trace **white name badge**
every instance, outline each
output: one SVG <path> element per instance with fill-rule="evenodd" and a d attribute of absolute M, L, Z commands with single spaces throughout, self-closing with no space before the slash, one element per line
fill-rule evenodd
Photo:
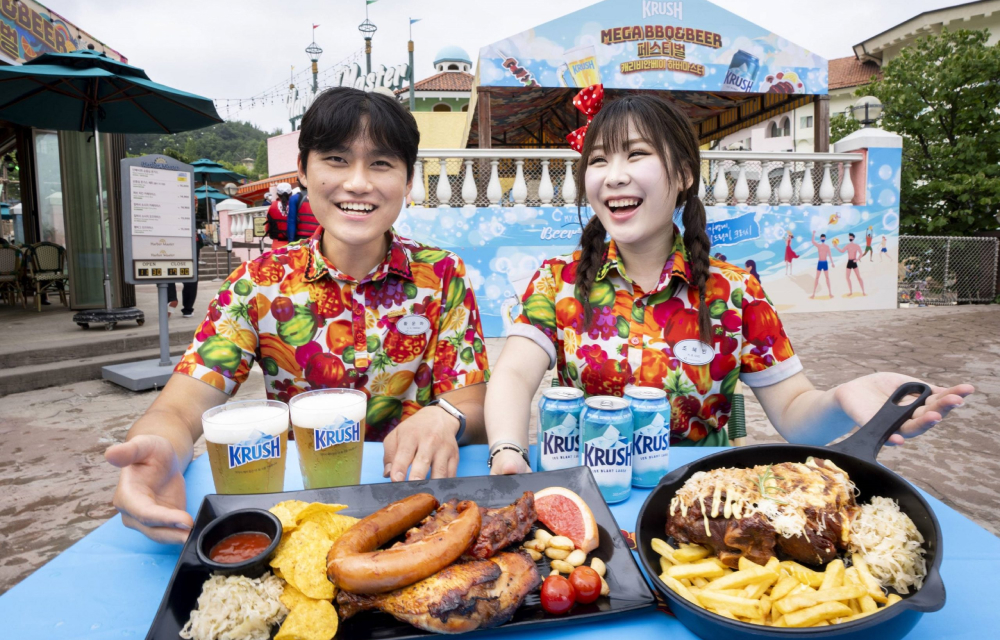
<path fill-rule="evenodd" d="M 397 330 L 404 335 L 413 336 L 422 335 L 430 329 L 430 323 L 429 319 L 423 316 L 410 314 L 403 317 L 397 321 L 396 326 Z"/>
<path fill-rule="evenodd" d="M 705 365 L 711 363 L 715 356 L 715 352 L 713 348 L 700 340 L 690 339 L 678 341 L 673 350 L 674 357 L 687 364 L 695 366 Z"/>

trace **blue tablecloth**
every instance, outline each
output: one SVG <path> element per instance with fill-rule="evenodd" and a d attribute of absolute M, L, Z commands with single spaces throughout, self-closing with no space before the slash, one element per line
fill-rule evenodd
<path fill-rule="evenodd" d="M 0 597 L 0 637 L 22 640 L 104 639 L 143 638 L 148 631 L 179 554 L 180 547 L 153 543 L 138 533 L 125 528 L 117 515 Z M 944 610 L 926 615 L 907 639 L 969 638 L 978 640 L 999 635 L 1000 609 L 996 602 L 997 582 L 1000 577 L 1000 540 L 939 501 L 924 494 L 940 520 L 945 539 L 942 572 L 948 595 Z M 532 634 L 533 638 L 590 638 L 604 640 L 613 632 L 617 637 L 689 639 L 694 637 L 674 617 L 652 610 L 558 630 L 549 627 Z M 188 511 L 196 514 L 204 495 L 215 491 L 206 455 L 199 458 L 187 469 Z M 632 531 L 648 491 L 633 489 L 629 501 L 610 507 L 620 527 Z M 487 452 L 485 446 L 462 448 L 458 476 L 484 475 Z M 362 482 L 382 482 L 382 445 L 365 444 Z M 720 449 L 676 448 L 670 452 L 672 469 Z M 289 490 L 302 489 L 295 447 L 290 447 L 285 486 Z M 478 638 L 497 637 L 497 632 L 477 634 Z"/>

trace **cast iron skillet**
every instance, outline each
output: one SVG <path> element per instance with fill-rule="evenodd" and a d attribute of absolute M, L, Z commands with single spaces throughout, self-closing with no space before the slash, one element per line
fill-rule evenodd
<path fill-rule="evenodd" d="M 764 445 L 736 448 L 710 455 L 670 472 L 649 495 L 639 513 L 636 529 L 636 542 L 640 559 L 655 586 L 669 601 L 671 609 L 679 620 L 695 634 L 704 639 L 753 640 L 807 636 L 812 639 L 848 636 L 881 640 L 896 640 L 904 637 L 917 623 L 923 613 L 940 610 L 945 604 L 945 590 L 939 571 L 943 553 L 942 534 L 938 520 L 926 501 L 906 480 L 876 462 L 877 453 L 893 433 L 925 402 L 931 391 L 927 385 L 913 382 L 902 385 L 871 420 L 856 433 L 843 441 L 828 447 L 786 444 Z M 857 498 L 859 504 L 867 503 L 874 495 L 896 499 L 902 511 L 910 517 L 924 538 L 928 571 L 921 590 L 903 596 L 903 601 L 864 618 L 848 623 L 812 628 L 777 628 L 734 621 L 702 609 L 677 595 L 660 580 L 659 558 L 649 545 L 653 537 L 665 538 L 665 528 L 669 504 L 675 493 L 696 472 L 725 467 L 746 467 L 787 462 L 805 462 L 809 456 L 828 459 L 848 473 L 860 492 Z M 909 394 L 920 394 L 913 403 L 901 407 L 897 403 Z"/>

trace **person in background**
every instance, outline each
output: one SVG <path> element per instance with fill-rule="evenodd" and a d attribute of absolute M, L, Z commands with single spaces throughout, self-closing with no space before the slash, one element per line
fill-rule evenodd
<path fill-rule="evenodd" d="M 760 277 L 756 268 L 756 264 L 754 260 L 747 260 L 745 263 L 745 267 L 749 274 L 758 280 L 759 283 Z"/>
<path fill-rule="evenodd" d="M 187 282 L 183 283 L 182 296 L 182 317 L 187 318 L 193 317 L 194 311 L 194 305 L 197 297 L 198 289 L 198 282 Z M 167 284 L 168 308 L 168 319 L 171 315 L 171 309 L 175 309 L 178 304 L 177 290 L 175 282 Z M 196 261 L 200 255 L 200 251 L 208 240 L 207 234 L 203 229 L 199 229 L 196 235 Z"/>
<path fill-rule="evenodd" d="M 289 200 L 288 233 L 289 241 L 308 240 L 320 226 L 318 221 L 313 213 L 306 188 L 299 181 L 299 187 Z"/>
<path fill-rule="evenodd" d="M 289 242 L 288 229 L 287 231 L 288 221 L 289 200 L 292 195 L 292 186 L 285 181 L 277 185 L 277 199 L 271 203 L 267 213 L 266 234 L 272 241 L 272 250 L 279 249 Z"/>

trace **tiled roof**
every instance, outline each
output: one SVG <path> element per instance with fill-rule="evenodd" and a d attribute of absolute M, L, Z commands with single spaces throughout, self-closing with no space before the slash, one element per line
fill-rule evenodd
<path fill-rule="evenodd" d="M 445 91 L 470 92 L 473 84 L 474 76 L 468 73 L 462 72 L 449 71 L 442 72 L 415 83 L 415 91 Z M 395 92 L 397 95 L 408 92 L 409 88 L 408 86 Z"/>
<path fill-rule="evenodd" d="M 846 88 L 867 84 L 874 74 L 880 80 L 882 76 L 881 69 L 877 64 L 870 62 L 861 62 L 854 56 L 829 60 L 828 74 L 829 88 L 831 90 Z"/>

